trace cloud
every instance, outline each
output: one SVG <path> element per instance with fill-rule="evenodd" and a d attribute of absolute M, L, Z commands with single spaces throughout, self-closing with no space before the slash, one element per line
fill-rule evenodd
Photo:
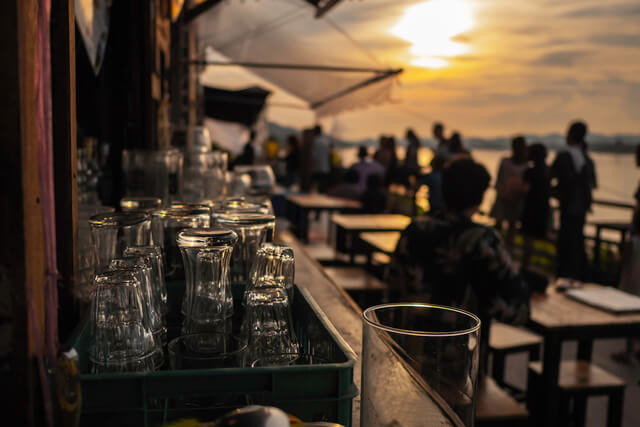
<path fill-rule="evenodd" d="M 584 50 L 561 50 L 544 54 L 534 61 L 534 64 L 550 66 L 565 67 L 574 65 L 582 58 L 590 54 L 589 52 Z"/>
<path fill-rule="evenodd" d="M 640 34 L 621 34 L 611 33 L 609 34 L 603 34 L 597 35 L 591 38 L 592 41 L 596 43 L 610 45 L 630 47 L 640 47 Z"/>
<path fill-rule="evenodd" d="M 607 16 L 612 17 L 627 17 L 631 15 L 640 15 L 640 5 L 634 4 L 620 4 L 612 6 L 600 6 L 577 9 L 563 14 L 562 16 L 570 18 L 587 18 L 594 17 L 598 18 Z"/>

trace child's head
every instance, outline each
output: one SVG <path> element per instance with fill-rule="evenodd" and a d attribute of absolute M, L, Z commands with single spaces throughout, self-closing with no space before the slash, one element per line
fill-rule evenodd
<path fill-rule="evenodd" d="M 544 164 L 547 156 L 547 150 L 544 144 L 539 143 L 535 143 L 530 145 L 528 150 L 529 158 L 535 164 Z"/>

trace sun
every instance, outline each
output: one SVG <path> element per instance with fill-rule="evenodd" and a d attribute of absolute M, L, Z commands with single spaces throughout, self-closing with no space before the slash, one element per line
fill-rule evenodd
<path fill-rule="evenodd" d="M 470 50 L 469 45 L 452 40 L 452 38 L 473 28 L 473 15 L 471 6 L 467 0 L 431 0 L 408 7 L 403 17 L 391 28 L 390 33 L 412 44 L 410 51 L 412 58 L 411 63 L 416 66 L 430 68 L 445 68 L 449 63 L 446 58 L 464 54 Z"/>

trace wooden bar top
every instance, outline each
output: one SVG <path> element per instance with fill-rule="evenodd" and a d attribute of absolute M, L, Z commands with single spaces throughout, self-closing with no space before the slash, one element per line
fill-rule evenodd
<path fill-rule="evenodd" d="M 334 214 L 331 219 L 332 222 L 347 230 L 353 230 L 372 231 L 376 230 L 385 231 L 402 231 L 410 224 L 411 218 L 405 215 L 393 214 Z"/>
<path fill-rule="evenodd" d="M 361 203 L 358 201 L 328 196 L 324 194 L 312 193 L 314 194 L 293 194 L 286 197 L 289 201 L 301 207 L 309 209 L 335 209 L 333 210 L 350 209 L 357 210 L 361 208 Z"/>
<path fill-rule="evenodd" d="M 276 240 L 292 247 L 295 255 L 295 283 L 307 289 L 341 335 L 358 356 L 354 371 L 354 382 L 360 390 L 361 377 L 362 327 L 361 313 L 353 301 L 324 272 L 322 266 L 308 255 L 303 245 L 289 231 L 279 231 L 276 235 Z M 454 425 L 435 402 L 416 382 L 393 354 L 390 352 L 384 355 L 385 371 L 380 373 L 381 377 L 380 383 L 384 390 L 384 399 L 374 402 L 379 426 L 411 427 L 422 426 L 449 426 Z M 360 427 L 360 395 L 353 400 L 353 427 Z"/>

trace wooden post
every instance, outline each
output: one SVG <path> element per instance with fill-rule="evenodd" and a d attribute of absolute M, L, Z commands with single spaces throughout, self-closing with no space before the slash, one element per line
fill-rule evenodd
<path fill-rule="evenodd" d="M 77 229 L 77 189 L 76 136 L 75 25 L 74 0 L 52 0 L 51 19 L 52 104 L 55 187 L 57 252 L 58 264 L 62 285 L 59 289 L 60 312 L 59 317 L 59 328 L 62 341 L 72 331 L 78 318 L 74 310 L 73 300 L 75 264 L 77 253 L 76 243 Z"/>
<path fill-rule="evenodd" d="M 4 63 L 0 70 L 0 92 L 3 98 L 0 104 L 0 179 L 3 189 L 0 193 L 0 223 L 2 239 L 0 246 L 0 266 L 6 273 L 11 289 L 11 293 L 14 359 L 13 364 L 15 379 L 11 384 L 3 384 L 8 405 L 15 410 L 15 419 L 6 423 L 13 425 L 34 425 L 36 411 L 35 394 L 37 374 L 33 361 L 33 355 L 36 344 L 44 346 L 44 334 L 40 333 L 40 342 L 36 343 L 29 327 L 27 293 L 31 294 L 31 301 L 36 317 L 36 326 L 44 332 L 44 284 L 45 270 L 42 215 L 40 204 L 37 128 L 36 91 L 35 77 L 36 73 L 37 24 L 38 0 L 6 0 L 2 2 L 0 49 Z"/>

